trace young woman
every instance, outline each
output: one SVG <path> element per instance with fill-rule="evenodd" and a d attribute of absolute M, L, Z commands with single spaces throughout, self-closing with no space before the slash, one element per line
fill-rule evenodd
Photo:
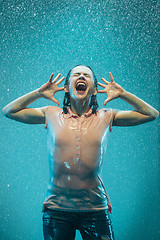
<path fill-rule="evenodd" d="M 114 81 L 112 74 L 110 72 L 110 77 L 111 81 L 109 82 L 102 78 L 104 84 L 98 83 L 104 90 L 97 90 L 97 80 L 95 75 L 91 68 L 87 66 L 79 65 L 69 71 L 63 88 L 57 86 L 64 80 L 63 76 L 59 81 L 60 73 L 53 79 L 54 74 L 52 74 L 48 82 L 38 89 L 19 98 L 4 107 L 3 111 L 6 116 L 14 120 L 30 124 L 45 124 L 47 131 L 47 139 L 50 173 L 49 183 L 45 201 L 43 207 L 43 220 L 44 240 L 52 239 L 71 240 L 75 238 L 76 229 L 80 230 L 83 239 L 89 240 L 90 239 L 114 239 L 113 231 L 109 214 L 112 210 L 111 204 L 107 193 L 99 176 L 99 172 L 105 151 L 107 132 L 112 129 L 112 126 L 132 126 L 145 123 L 156 119 L 158 115 L 158 111 L 151 106 L 134 95 L 126 91 Z M 120 98 L 130 104 L 135 109 L 130 111 L 121 111 L 110 109 L 101 109 L 97 111 L 98 105 L 96 97 L 97 93 L 103 93 L 109 95 L 103 104 L 105 105 L 113 99 Z M 62 109 L 56 106 L 47 106 L 40 108 L 29 108 L 28 105 L 38 99 L 43 97 L 52 101 L 59 105 L 58 101 L 54 96 L 56 92 L 65 90 L 65 96 Z"/>

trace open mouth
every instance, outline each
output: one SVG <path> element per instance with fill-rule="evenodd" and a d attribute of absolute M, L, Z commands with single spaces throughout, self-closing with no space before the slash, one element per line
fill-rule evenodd
<path fill-rule="evenodd" d="M 77 92 L 81 92 L 82 93 L 83 91 L 84 93 L 87 88 L 87 86 L 85 82 L 79 81 L 76 83 L 76 88 Z"/>

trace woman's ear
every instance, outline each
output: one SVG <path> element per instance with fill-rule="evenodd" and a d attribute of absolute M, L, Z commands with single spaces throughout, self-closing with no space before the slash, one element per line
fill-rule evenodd
<path fill-rule="evenodd" d="M 69 92 L 68 85 L 65 85 L 64 88 L 65 93 Z"/>

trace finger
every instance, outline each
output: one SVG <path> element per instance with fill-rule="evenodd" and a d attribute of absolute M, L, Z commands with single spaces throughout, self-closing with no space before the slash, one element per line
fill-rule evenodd
<path fill-rule="evenodd" d="M 59 101 L 53 97 L 49 99 L 52 101 L 53 101 L 58 105 L 59 105 Z"/>
<path fill-rule="evenodd" d="M 58 91 L 63 91 L 64 89 L 64 87 L 60 87 L 59 89 L 58 87 Z"/>
<path fill-rule="evenodd" d="M 102 87 L 106 88 L 106 85 L 99 82 L 98 81 L 98 85 Z"/>
<path fill-rule="evenodd" d="M 49 82 L 52 82 L 52 79 L 54 75 L 54 73 L 52 73 L 49 79 Z"/>
<path fill-rule="evenodd" d="M 66 77 L 62 77 L 57 83 L 58 86 L 65 78 Z"/>
<path fill-rule="evenodd" d="M 55 83 L 61 75 L 60 72 L 55 78 L 53 81 L 53 83 Z"/>
<path fill-rule="evenodd" d="M 106 104 L 110 101 L 111 101 L 112 98 L 108 97 L 104 102 L 104 106 L 106 106 Z"/>
<path fill-rule="evenodd" d="M 108 205 L 108 209 L 109 213 L 112 213 L 112 207 L 109 203 Z"/>
<path fill-rule="evenodd" d="M 109 84 L 109 82 L 103 78 L 100 79 L 105 82 L 107 84 Z"/>
<path fill-rule="evenodd" d="M 114 79 L 113 76 L 111 72 L 109 72 L 110 78 L 112 83 L 113 81 L 114 83 Z"/>
<path fill-rule="evenodd" d="M 104 93 L 105 91 L 105 89 L 101 90 L 98 90 L 98 93 Z"/>

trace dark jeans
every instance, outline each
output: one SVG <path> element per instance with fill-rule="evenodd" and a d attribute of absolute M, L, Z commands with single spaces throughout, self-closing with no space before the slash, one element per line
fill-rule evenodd
<path fill-rule="evenodd" d="M 43 217 L 43 227 L 44 239 L 47 240 L 74 240 L 75 238 L 76 230 L 79 230 L 83 239 L 84 240 L 114 240 L 114 236 L 113 232 L 110 218 L 109 214 L 107 210 L 100 211 L 84 212 L 69 212 L 65 211 L 51 210 L 48 209 L 44 212 Z"/>

